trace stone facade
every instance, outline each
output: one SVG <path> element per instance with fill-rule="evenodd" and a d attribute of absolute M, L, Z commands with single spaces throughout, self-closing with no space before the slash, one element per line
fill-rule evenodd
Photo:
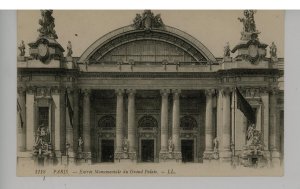
<path fill-rule="evenodd" d="M 265 56 L 266 45 L 259 42 L 257 37 L 258 31 L 243 31 L 241 41 L 233 50 L 239 54 L 232 58 L 227 48 L 226 56 L 217 59 L 201 42 L 182 31 L 165 25 L 160 18 L 148 11 L 143 14 L 144 18 L 136 18 L 135 24 L 113 31 L 99 39 L 84 52 L 81 57 L 71 57 L 72 46 L 68 45 L 68 57 L 62 56 L 64 50 L 51 33 L 40 36 L 37 41 L 30 43 L 30 57 L 18 58 L 18 105 L 20 109 L 18 116 L 18 163 L 34 162 L 42 165 L 51 164 L 92 164 L 104 162 L 162 162 L 174 161 L 178 162 L 196 162 L 206 164 L 216 161 L 224 163 L 232 162 L 242 156 L 244 147 L 247 143 L 246 135 L 249 126 L 246 117 L 234 105 L 234 90 L 237 86 L 256 113 L 256 129 L 261 132 L 263 147 L 263 156 L 270 165 L 279 165 L 283 158 L 283 90 L 279 85 L 279 81 L 283 76 L 283 58 L 272 59 Z M 36 147 L 41 139 L 44 146 L 43 151 Z"/>

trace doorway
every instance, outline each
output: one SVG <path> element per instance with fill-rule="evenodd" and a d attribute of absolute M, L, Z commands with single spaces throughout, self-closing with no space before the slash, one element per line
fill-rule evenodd
<path fill-rule="evenodd" d="M 141 161 L 144 162 L 154 162 L 154 142 L 153 138 L 152 140 L 146 139 L 148 140 L 141 140 Z"/>
<path fill-rule="evenodd" d="M 101 162 L 114 162 L 114 140 L 101 140 Z"/>
<path fill-rule="evenodd" d="M 181 146 L 182 158 L 182 162 L 194 162 L 194 140 L 181 140 Z"/>

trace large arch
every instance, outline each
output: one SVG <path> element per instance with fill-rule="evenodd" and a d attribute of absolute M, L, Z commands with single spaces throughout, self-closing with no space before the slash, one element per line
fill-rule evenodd
<path fill-rule="evenodd" d="M 86 49 L 79 59 L 78 63 L 89 63 L 87 64 L 99 63 L 100 59 L 110 52 L 119 47 L 133 42 L 145 40 L 150 41 L 154 41 L 162 43 L 168 44 L 179 49 L 189 55 L 193 61 L 202 63 L 203 64 L 216 62 L 216 59 L 212 53 L 199 41 L 195 38 L 188 34 L 180 30 L 166 25 L 162 28 L 154 28 L 150 30 L 140 29 L 136 29 L 133 25 L 129 25 L 115 30 L 105 35 L 94 42 L 91 46 Z"/>

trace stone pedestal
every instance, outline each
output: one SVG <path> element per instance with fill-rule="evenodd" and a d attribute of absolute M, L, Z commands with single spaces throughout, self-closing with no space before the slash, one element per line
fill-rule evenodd
<path fill-rule="evenodd" d="M 280 152 L 276 151 L 271 151 L 271 166 L 274 167 L 279 167 L 281 162 L 280 159 L 281 155 L 280 157 Z"/>

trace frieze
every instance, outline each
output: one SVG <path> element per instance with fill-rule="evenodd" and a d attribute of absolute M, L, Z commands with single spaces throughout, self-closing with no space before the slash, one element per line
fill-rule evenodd
<path fill-rule="evenodd" d="M 36 91 L 38 91 L 36 93 L 36 97 L 39 98 L 43 98 L 50 97 L 51 91 L 51 89 L 46 87 L 38 87 Z"/>
<path fill-rule="evenodd" d="M 213 72 L 208 72 L 202 73 L 198 72 L 188 73 L 181 73 L 175 72 L 177 73 L 171 72 L 170 73 L 164 72 L 160 72 L 156 73 L 150 72 L 139 73 L 125 72 L 92 72 L 86 73 L 88 72 L 82 72 L 80 76 L 82 78 L 95 78 L 93 77 L 104 78 L 110 77 L 117 78 L 216 78 L 217 76 L 217 74 Z"/>

